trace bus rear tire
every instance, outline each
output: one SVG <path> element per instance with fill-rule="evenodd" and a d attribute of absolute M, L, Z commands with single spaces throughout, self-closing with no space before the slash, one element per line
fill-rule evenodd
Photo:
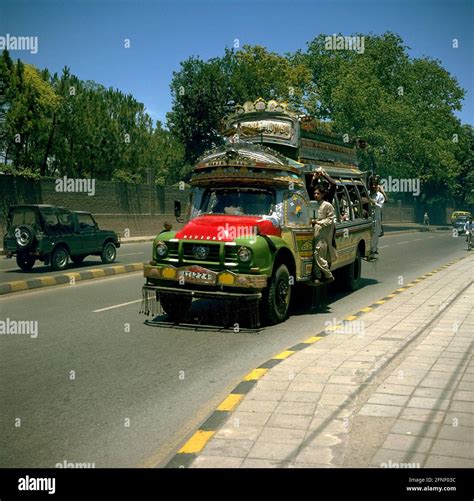
<path fill-rule="evenodd" d="M 361 285 L 361 276 L 362 260 L 360 250 L 361 249 L 357 249 L 356 254 L 354 261 L 350 264 L 341 269 L 340 280 L 341 278 L 341 285 L 344 290 L 353 291 L 357 290 Z"/>

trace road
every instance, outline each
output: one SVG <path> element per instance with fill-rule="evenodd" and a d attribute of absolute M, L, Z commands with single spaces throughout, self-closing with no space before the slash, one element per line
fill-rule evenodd
<path fill-rule="evenodd" d="M 131 243 L 123 244 L 117 251 L 117 258 L 115 262 L 109 265 L 104 265 L 99 256 L 88 256 L 81 265 L 75 265 L 70 262 L 68 268 L 63 271 L 52 271 L 50 266 L 46 266 L 38 261 L 30 272 L 24 272 L 19 269 L 14 258 L 8 259 L 4 256 L 0 256 L 0 283 L 37 278 L 44 276 L 50 276 L 72 271 L 83 271 L 99 267 L 101 268 L 123 264 L 127 264 L 147 261 L 151 252 L 151 242 L 144 242 L 140 243 Z"/>
<path fill-rule="evenodd" d="M 388 235 L 380 240 L 380 258 L 377 263 L 363 263 L 364 286 L 351 294 L 329 293 L 327 308 L 311 311 L 297 311 L 283 324 L 263 329 L 259 333 L 199 327 L 198 322 L 209 321 L 202 315 L 203 303 L 194 303 L 189 320 L 196 328 L 145 325 L 145 317 L 138 314 L 143 279 L 140 272 L 10 295 L 0 300 L 1 318 L 38 321 L 39 333 L 37 339 L 26 336 L 0 336 L 0 400 L 2 407 L 0 418 L 0 467 L 52 467 L 61 461 L 94 463 L 96 467 L 142 467 L 163 466 L 181 444 L 214 409 L 245 374 L 275 354 L 324 328 L 326 321 L 344 318 L 420 275 L 466 253 L 464 238 L 455 239 L 449 231 Z M 21 418 L 21 427 L 14 426 L 16 418 Z M 75 379 L 71 379 L 71 371 L 75 371 Z M 131 252 L 132 245 L 123 248 Z"/>

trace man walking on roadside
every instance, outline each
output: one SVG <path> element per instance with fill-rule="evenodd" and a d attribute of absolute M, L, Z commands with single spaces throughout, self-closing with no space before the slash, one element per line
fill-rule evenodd
<path fill-rule="evenodd" d="M 313 265 L 313 283 L 317 284 L 324 283 L 329 283 L 334 281 L 334 277 L 329 268 L 330 264 L 338 257 L 335 249 L 332 245 L 335 226 L 335 213 L 332 204 L 325 200 L 326 191 L 323 185 L 319 184 L 314 188 L 314 198 L 319 203 L 318 216 L 313 222 L 314 226 L 314 242 Z M 316 276 L 320 274 L 322 275 L 321 279 Z"/>
<path fill-rule="evenodd" d="M 467 222 L 466 222 L 464 226 L 464 230 L 466 235 L 466 241 L 468 245 L 468 250 L 470 250 L 472 245 L 472 234 L 474 230 L 474 225 L 471 216 Z"/>
<path fill-rule="evenodd" d="M 424 213 L 423 221 L 425 226 L 429 226 L 429 217 L 427 212 Z"/>
<path fill-rule="evenodd" d="M 384 199 L 384 203 L 389 201 L 388 196 L 383 186 L 380 182 L 380 177 L 381 176 L 377 175 L 374 178 L 375 183 L 377 186 L 377 190 L 383 195 Z M 379 237 L 380 237 L 384 236 L 383 221 L 383 213 L 381 210 L 380 215 L 380 232 Z"/>
<path fill-rule="evenodd" d="M 371 243 L 371 248 L 368 260 L 375 260 L 378 253 L 378 243 L 381 230 L 381 214 L 383 206 L 385 199 L 381 192 L 379 191 L 376 183 L 372 181 L 370 188 L 370 194 L 369 198 L 373 211 L 373 216 L 375 224 L 374 230 Z"/>

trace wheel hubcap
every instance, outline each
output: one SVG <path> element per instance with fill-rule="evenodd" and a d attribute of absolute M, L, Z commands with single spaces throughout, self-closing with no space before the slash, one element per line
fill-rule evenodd
<path fill-rule="evenodd" d="M 280 280 L 277 287 L 277 293 L 276 295 L 277 305 L 280 311 L 284 311 L 286 307 L 289 289 L 288 282 L 287 284 L 284 280 Z"/>
<path fill-rule="evenodd" d="M 25 231 L 21 231 L 18 235 L 17 237 L 17 241 L 19 245 L 24 246 L 28 243 L 29 239 L 29 235 Z"/>
<path fill-rule="evenodd" d="M 106 250 L 106 255 L 108 259 L 112 259 L 114 257 L 115 253 L 115 251 L 113 247 L 112 246 L 108 246 Z"/>
<path fill-rule="evenodd" d="M 63 251 L 61 251 L 57 253 L 56 258 L 56 264 L 61 267 L 65 265 L 67 261 L 67 256 L 65 252 Z"/>

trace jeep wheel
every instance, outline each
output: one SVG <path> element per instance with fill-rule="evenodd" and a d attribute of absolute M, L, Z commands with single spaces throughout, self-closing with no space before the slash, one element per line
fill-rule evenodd
<path fill-rule="evenodd" d="M 362 261 L 360 251 L 361 250 L 357 249 L 355 260 L 351 264 L 344 267 L 341 271 L 341 283 L 342 287 L 346 290 L 353 291 L 357 290 L 361 284 L 361 273 Z"/>
<path fill-rule="evenodd" d="M 31 226 L 27 225 L 21 225 L 14 228 L 14 234 L 17 248 L 21 250 L 25 250 L 31 247 L 35 239 L 35 230 Z"/>
<path fill-rule="evenodd" d="M 82 255 L 78 255 L 74 256 L 70 256 L 72 261 L 75 265 L 81 265 L 84 260 L 86 256 Z"/>
<path fill-rule="evenodd" d="M 16 261 L 19 268 L 23 271 L 30 271 L 33 267 L 36 261 L 34 257 L 27 254 L 18 254 L 16 257 Z"/>
<path fill-rule="evenodd" d="M 56 271 L 64 270 L 68 264 L 69 254 L 66 248 L 62 247 L 57 247 L 53 252 L 51 258 L 51 268 Z"/>
<path fill-rule="evenodd" d="M 287 318 L 291 296 L 290 274 L 286 265 L 281 264 L 273 275 L 269 286 L 262 299 L 262 311 L 265 322 L 271 325 L 282 322 Z"/>
<path fill-rule="evenodd" d="M 116 248 L 114 243 L 112 242 L 107 242 L 104 246 L 104 247 L 101 254 L 101 259 L 104 264 L 108 264 L 114 262 L 116 258 Z"/>
<path fill-rule="evenodd" d="M 184 318 L 187 312 L 191 306 L 192 298 L 188 296 L 183 296 L 175 294 L 169 294 L 161 293 L 159 296 L 161 305 L 164 311 L 172 321 L 177 323 Z"/>

